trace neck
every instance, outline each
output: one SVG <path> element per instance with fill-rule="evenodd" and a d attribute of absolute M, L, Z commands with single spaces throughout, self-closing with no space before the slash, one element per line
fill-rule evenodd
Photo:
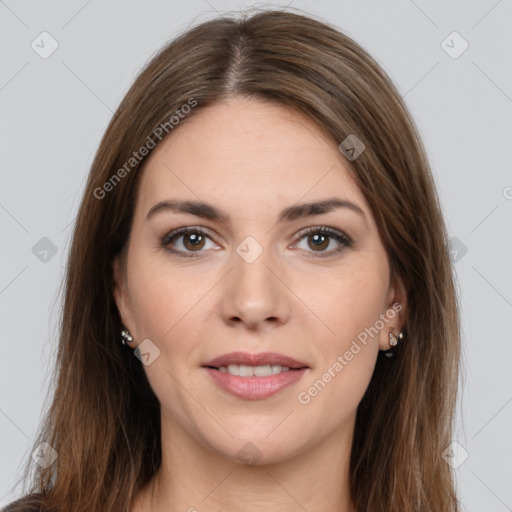
<path fill-rule="evenodd" d="M 157 474 L 139 501 L 133 512 L 167 512 L 238 511 L 243 503 L 243 510 L 249 512 L 262 512 L 270 509 L 274 512 L 289 512 L 303 509 L 309 512 L 355 512 L 349 496 L 349 461 L 355 417 L 324 439 L 320 445 L 302 448 L 299 454 L 271 464 L 259 465 L 246 465 L 223 456 L 199 443 L 169 417 L 162 417 L 162 464 Z"/>

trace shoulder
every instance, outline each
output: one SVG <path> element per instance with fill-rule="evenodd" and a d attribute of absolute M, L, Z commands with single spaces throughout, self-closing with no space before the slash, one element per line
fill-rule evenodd
<path fill-rule="evenodd" d="M 28 506 L 23 504 L 23 502 L 16 501 L 8 505 L 4 508 L 0 509 L 0 512 L 44 512 L 44 509 L 38 506 Z"/>
<path fill-rule="evenodd" d="M 9 504 L 0 510 L 0 512 L 44 512 L 44 510 L 40 504 L 40 494 L 30 494 L 32 495 L 25 496 Z"/>

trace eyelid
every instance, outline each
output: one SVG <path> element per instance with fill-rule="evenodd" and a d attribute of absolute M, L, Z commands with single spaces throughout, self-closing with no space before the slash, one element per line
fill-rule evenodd
<path fill-rule="evenodd" d="M 347 247 L 352 247 L 352 238 L 340 230 L 323 225 L 314 225 L 301 229 L 295 236 L 295 241 L 292 246 L 297 245 L 306 235 L 319 233 L 335 239 L 341 245 L 336 249 L 332 249 L 328 251 L 304 251 L 309 254 L 309 257 L 327 257 L 338 253 L 343 249 Z M 187 251 L 177 250 L 169 248 L 171 240 L 190 233 L 198 233 L 208 238 L 215 243 L 217 243 L 210 234 L 208 229 L 201 226 L 184 226 L 170 231 L 161 238 L 161 246 L 170 253 L 180 255 L 184 257 L 200 257 L 204 251 Z"/>
<path fill-rule="evenodd" d="M 339 245 L 337 248 L 326 251 L 305 251 L 308 258 L 328 258 L 337 255 L 345 249 L 353 247 L 353 242 L 350 236 L 338 229 L 323 225 L 323 226 L 314 225 L 307 228 L 305 228 L 298 232 L 297 236 L 297 240 L 292 247 L 298 244 L 305 236 L 312 234 L 318 234 L 325 235 L 336 241 Z"/>
<path fill-rule="evenodd" d="M 204 228 L 200 226 L 186 226 L 177 228 L 166 233 L 161 239 L 163 245 L 169 244 L 172 239 L 177 237 L 180 235 L 187 234 L 192 232 L 196 232 L 202 235 L 207 236 L 212 240 L 212 237 L 209 232 L 209 231 Z"/>
<path fill-rule="evenodd" d="M 314 225 L 303 229 L 298 232 L 296 236 L 299 238 L 301 238 L 307 234 L 320 232 L 321 233 L 330 235 L 334 237 L 338 237 L 344 239 L 347 243 L 352 244 L 352 238 L 344 232 L 335 228 L 329 226 L 323 225 Z"/>

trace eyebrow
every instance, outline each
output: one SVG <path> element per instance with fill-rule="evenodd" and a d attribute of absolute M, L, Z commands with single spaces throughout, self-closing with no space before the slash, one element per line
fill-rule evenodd
<path fill-rule="evenodd" d="M 289 221 L 293 221 L 300 218 L 328 213 L 339 208 L 346 208 L 362 216 L 363 220 L 367 222 L 366 215 L 362 208 L 356 204 L 348 200 L 337 198 L 332 198 L 321 201 L 297 204 L 286 208 L 281 211 L 278 218 L 278 222 Z M 158 203 L 151 207 L 146 216 L 146 220 L 148 220 L 156 215 L 167 211 L 190 214 L 195 216 L 225 223 L 230 222 L 230 215 L 207 203 L 196 201 L 166 200 Z"/>

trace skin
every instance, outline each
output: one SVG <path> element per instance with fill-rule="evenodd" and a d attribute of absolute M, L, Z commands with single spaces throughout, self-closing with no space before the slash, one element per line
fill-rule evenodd
<path fill-rule="evenodd" d="M 160 349 L 160 356 L 143 368 L 161 405 L 163 463 L 156 477 L 141 495 L 132 511 L 276 511 L 355 511 L 348 494 L 349 460 L 357 407 L 367 388 L 380 350 L 389 349 L 388 329 L 400 332 L 406 309 L 405 289 L 399 280 L 392 284 L 387 256 L 368 203 L 348 172 L 350 163 L 340 152 L 335 142 L 313 123 L 282 106 L 259 100 L 236 97 L 194 113 L 149 155 L 142 175 L 125 259 L 114 260 L 115 298 L 122 320 L 133 336 L 132 348 L 148 338 Z M 217 386 L 201 365 L 219 355 L 238 350 L 253 353 L 273 350 L 304 362 L 310 367 L 300 381 L 263 400 L 247 400 L 230 395 Z M 351 346 L 358 334 L 392 309 L 396 302 L 403 307 L 358 353 L 307 405 L 298 402 L 298 394 L 309 389 Z M 290 221 L 277 222 L 278 213 L 285 207 L 335 197 L 351 200 L 362 208 L 367 219 L 346 208 Z M 168 210 L 146 220 L 146 214 L 154 204 L 169 199 L 204 201 L 224 210 L 232 218 L 226 223 Z M 198 258 L 170 254 L 161 246 L 161 238 L 179 227 L 203 227 L 208 235 L 196 250 L 188 235 L 179 235 L 169 246 Z M 303 228 L 328 226 L 349 236 L 353 243 L 346 247 L 331 237 L 317 248 L 310 235 L 298 235 Z M 256 260 L 248 264 L 235 250 L 248 235 L 254 238 L 264 250 Z M 257 448 L 259 458 L 255 464 L 244 464 L 237 454 L 249 441 Z"/>

